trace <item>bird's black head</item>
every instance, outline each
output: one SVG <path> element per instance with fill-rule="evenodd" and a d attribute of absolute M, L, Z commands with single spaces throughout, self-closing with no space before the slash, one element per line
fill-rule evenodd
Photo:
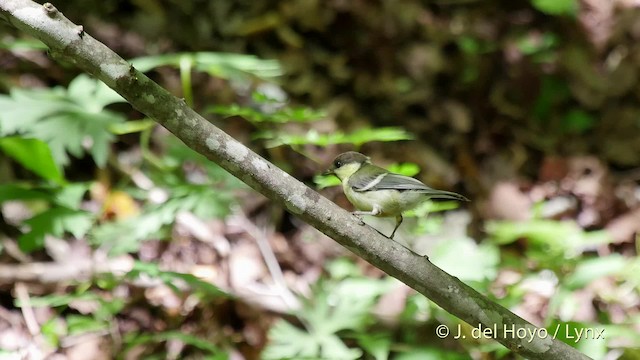
<path fill-rule="evenodd" d="M 357 164 L 359 165 L 370 162 L 370 158 L 358 152 L 350 151 L 351 152 L 346 152 L 339 155 L 335 158 L 331 167 L 323 174 L 336 174 L 336 170 L 340 169 L 347 165 Z"/>

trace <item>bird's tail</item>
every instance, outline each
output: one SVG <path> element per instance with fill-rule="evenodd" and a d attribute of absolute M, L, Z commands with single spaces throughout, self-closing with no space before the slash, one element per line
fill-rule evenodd
<path fill-rule="evenodd" d="M 470 201 L 469 199 L 462 195 L 452 192 L 441 190 L 432 189 L 423 192 L 431 199 L 444 199 L 451 200 L 466 201 Z"/>

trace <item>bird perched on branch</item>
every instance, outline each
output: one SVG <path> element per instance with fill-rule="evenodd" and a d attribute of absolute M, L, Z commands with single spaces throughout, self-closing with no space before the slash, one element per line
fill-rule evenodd
<path fill-rule="evenodd" d="M 416 179 L 398 174 L 392 173 L 371 163 L 370 158 L 360 153 L 351 151 L 343 153 L 336 157 L 332 165 L 324 174 L 333 174 L 341 181 L 344 192 L 347 198 L 358 210 L 352 213 L 357 216 L 364 215 L 369 215 L 381 217 L 395 217 L 396 225 L 390 236 L 391 240 L 403 220 L 402 213 L 414 208 L 426 200 L 435 199 L 446 199 L 464 201 L 469 201 L 465 196 L 452 192 L 433 189 Z"/>

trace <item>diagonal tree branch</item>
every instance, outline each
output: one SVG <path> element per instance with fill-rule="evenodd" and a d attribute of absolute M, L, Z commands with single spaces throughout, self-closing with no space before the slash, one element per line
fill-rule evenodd
<path fill-rule="evenodd" d="M 491 336 L 508 348 L 531 359 L 589 359 L 585 355 L 552 337 L 501 306 L 491 301 L 457 279 L 444 272 L 429 261 L 397 243 L 382 236 L 370 227 L 361 226 L 356 218 L 253 152 L 197 114 L 181 100 L 173 96 L 107 47 L 84 32 L 81 26 L 75 25 L 65 17 L 50 3 L 40 5 L 29 0 L 0 0 L 0 17 L 18 29 L 39 39 L 47 45 L 53 58 L 71 62 L 104 82 L 129 101 L 135 108 L 151 117 L 174 134 L 188 146 L 204 155 L 256 190 L 332 238 L 351 251 L 423 294 L 449 312 L 475 327 L 479 326 L 496 330 Z"/>

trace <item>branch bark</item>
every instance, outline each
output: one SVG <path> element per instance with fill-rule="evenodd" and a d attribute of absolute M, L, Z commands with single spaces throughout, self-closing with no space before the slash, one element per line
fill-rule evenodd
<path fill-rule="evenodd" d="M 360 225 L 356 218 L 250 150 L 200 116 L 182 100 L 173 96 L 107 47 L 92 37 L 65 17 L 50 3 L 40 5 L 29 0 L 0 0 L 0 17 L 18 29 L 39 39 L 50 48 L 50 54 L 56 59 L 68 61 L 101 80 L 125 98 L 137 109 L 154 119 L 193 149 L 204 155 L 253 188 L 335 240 L 354 253 L 423 294 L 447 311 L 475 327 L 497 329 L 492 336 L 509 349 L 531 359 L 589 359 L 584 354 L 550 336 L 517 336 L 521 333 L 542 335 L 546 333 L 480 294 L 465 284 L 433 265 L 429 260 L 382 236 L 370 227 Z"/>

